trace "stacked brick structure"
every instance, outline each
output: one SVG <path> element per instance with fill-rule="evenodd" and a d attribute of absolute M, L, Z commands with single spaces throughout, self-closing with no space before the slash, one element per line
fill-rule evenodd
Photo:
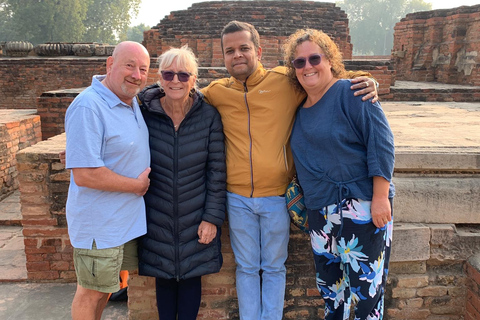
<path fill-rule="evenodd" d="M 65 212 L 65 206 L 69 182 L 69 174 L 63 165 L 59 163 L 58 153 L 65 149 L 65 135 L 52 140 L 42 141 L 31 147 L 17 153 L 22 209 L 22 220 L 26 260 L 27 276 L 28 280 L 69 281 L 75 281 L 75 274 L 72 257 L 73 250 L 68 236 Z"/>
<path fill-rule="evenodd" d="M 398 80 L 425 81 L 434 81 L 443 83 L 466 84 L 480 86 L 480 71 L 478 67 L 480 60 L 480 5 L 422 12 L 409 14 L 394 27 L 394 44 L 392 52 Z"/>
<path fill-rule="evenodd" d="M 73 100 L 84 88 L 77 88 L 79 89 L 60 90 L 45 92 L 37 99 L 37 112 L 41 117 L 42 136 L 44 140 L 48 139 L 65 131 L 64 125 L 65 113 L 68 107 Z"/>
<path fill-rule="evenodd" d="M 223 59 L 220 42 L 220 33 L 224 25 L 233 20 L 245 21 L 254 25 L 260 34 L 264 65 L 271 68 L 283 62 L 282 46 L 286 38 L 298 29 L 303 28 L 312 28 L 321 30 L 333 37 L 342 52 L 345 59 L 351 59 L 352 55 L 347 14 L 334 4 L 310 1 L 248 1 L 209 1 L 194 4 L 186 10 L 172 12 L 155 27 L 148 31 L 144 32 L 144 44 L 152 57 L 158 56 L 172 46 L 177 47 L 187 44 L 192 48 L 198 57 L 200 65 L 204 67 L 216 67 L 223 66 Z"/>
<path fill-rule="evenodd" d="M 18 174 L 16 156 L 15 156 L 18 151 L 35 144 L 41 140 L 40 117 L 34 114 L 36 110 L 0 110 L 0 199 L 17 189 L 18 189 Z"/>
<path fill-rule="evenodd" d="M 33 57 L 29 56 L 24 58 L 14 58 L 2 57 L 0 60 L 0 94 L 2 98 L 0 101 L 0 109 L 32 109 L 36 108 L 36 100 L 43 92 L 53 90 L 85 87 L 90 85 L 92 75 L 105 73 L 106 57 L 94 57 L 90 58 L 84 57 L 45 58 L 41 57 Z"/>

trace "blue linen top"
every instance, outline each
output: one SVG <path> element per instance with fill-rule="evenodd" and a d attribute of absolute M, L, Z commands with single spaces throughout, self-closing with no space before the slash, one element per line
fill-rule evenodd
<path fill-rule="evenodd" d="M 350 88 L 351 84 L 350 80 L 337 80 L 317 103 L 309 108 L 299 107 L 294 125 L 291 138 L 291 144 L 299 182 L 303 189 L 306 208 L 316 210 L 348 198 L 358 198 L 364 200 L 371 201 L 373 194 L 373 176 L 380 176 L 390 181 L 389 198 L 394 197 L 395 189 L 391 181 L 394 167 L 394 142 L 393 135 L 379 102 L 362 101 L 360 96 L 356 98 Z"/>
<path fill-rule="evenodd" d="M 135 178 L 150 166 L 150 159 L 148 131 L 136 99 L 133 100 L 132 107 L 124 103 L 111 91 L 100 82 L 105 76 L 94 76 L 91 85 L 76 97 L 67 110 L 65 118 L 65 128 L 67 141 L 66 148 L 66 168 L 92 168 L 105 166 L 118 174 L 128 177 Z M 94 239 L 98 249 L 109 248 L 121 245 L 146 233 L 146 222 L 144 198 L 133 193 L 111 192 L 76 186 L 71 172 L 66 212 L 70 240 L 74 248 L 91 249 Z"/>

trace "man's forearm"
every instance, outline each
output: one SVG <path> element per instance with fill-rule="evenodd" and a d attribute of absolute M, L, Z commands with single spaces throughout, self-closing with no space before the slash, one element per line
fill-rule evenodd
<path fill-rule="evenodd" d="M 79 186 L 100 190 L 114 192 L 122 192 L 139 194 L 143 195 L 148 187 L 149 184 L 148 173 L 143 173 L 137 178 L 131 178 L 120 175 L 105 167 L 100 167 L 96 168 L 73 168 L 72 170 L 75 183 Z"/>

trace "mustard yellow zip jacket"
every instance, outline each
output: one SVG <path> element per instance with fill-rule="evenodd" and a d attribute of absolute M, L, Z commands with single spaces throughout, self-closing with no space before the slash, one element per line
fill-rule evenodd
<path fill-rule="evenodd" d="M 222 118 L 225 140 L 227 172 L 227 190 L 246 197 L 263 197 L 279 195 L 283 195 L 295 172 L 290 145 L 290 137 L 297 108 L 307 95 L 293 88 L 286 74 L 286 67 L 277 67 L 273 69 L 267 69 L 259 62 L 256 70 L 243 82 L 231 77 L 214 81 L 208 86 L 201 90 L 207 102 L 217 108 Z M 363 72 L 350 72 L 349 77 L 363 75 L 372 76 Z"/>
<path fill-rule="evenodd" d="M 224 128 L 227 170 L 227 190 L 246 197 L 262 197 L 278 195 L 283 195 L 294 173 L 293 159 L 290 147 L 290 136 L 296 110 L 306 95 L 293 88 L 285 74 L 286 70 L 283 66 L 268 71 L 259 62 L 257 69 L 247 79 L 245 83 L 232 77 L 214 81 L 207 87 L 202 90 L 208 103 L 216 107 L 221 115 Z"/>

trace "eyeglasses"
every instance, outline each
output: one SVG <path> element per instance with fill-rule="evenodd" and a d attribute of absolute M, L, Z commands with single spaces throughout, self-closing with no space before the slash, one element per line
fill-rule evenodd
<path fill-rule="evenodd" d="M 191 75 L 191 74 L 187 72 L 181 72 L 165 71 L 161 71 L 162 78 L 167 81 L 171 81 L 173 80 L 175 75 L 177 75 L 179 81 L 184 82 L 188 82 Z"/>
<path fill-rule="evenodd" d="M 313 54 L 308 57 L 308 62 L 313 66 L 319 65 L 321 62 L 323 54 Z M 307 58 L 301 57 L 298 58 L 293 60 L 292 59 L 292 63 L 295 68 L 298 69 L 304 68 L 306 64 Z"/>

